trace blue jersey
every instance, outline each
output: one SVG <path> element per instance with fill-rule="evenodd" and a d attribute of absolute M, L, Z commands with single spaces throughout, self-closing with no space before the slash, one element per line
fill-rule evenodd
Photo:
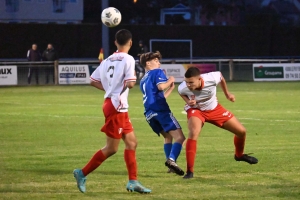
<path fill-rule="evenodd" d="M 168 105 L 164 96 L 164 91 L 158 89 L 158 84 L 165 83 L 168 79 L 164 73 L 159 67 L 158 69 L 148 70 L 140 82 L 140 90 L 142 91 L 143 95 L 143 102 L 145 109 L 145 113 L 148 111 L 153 111 L 157 112 L 168 111 L 170 112 L 170 109 Z"/>

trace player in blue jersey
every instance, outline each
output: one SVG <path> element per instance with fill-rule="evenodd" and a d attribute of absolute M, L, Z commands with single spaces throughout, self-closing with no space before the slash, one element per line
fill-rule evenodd
<path fill-rule="evenodd" d="M 162 69 L 160 69 L 160 63 L 161 55 L 158 51 L 156 52 L 151 52 L 145 53 L 140 56 L 140 64 L 145 68 L 146 72 L 144 76 L 140 82 L 140 88 L 143 94 L 143 102 L 145 110 L 144 113 L 146 120 L 149 124 L 152 129 L 158 136 L 163 135 L 165 140 L 164 147 L 164 151 L 166 156 L 166 160 L 165 164 L 168 168 L 174 172 L 179 175 L 184 175 L 184 171 L 177 165 L 176 161 L 181 151 L 182 147 L 185 137 L 179 124 L 175 117 L 173 115 L 166 100 L 166 98 L 170 95 L 172 91 L 175 87 L 174 82 L 175 80 L 173 76 L 167 78 Z"/>

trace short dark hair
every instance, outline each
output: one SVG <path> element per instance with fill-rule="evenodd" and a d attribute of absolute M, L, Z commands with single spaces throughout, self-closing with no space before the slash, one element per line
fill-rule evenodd
<path fill-rule="evenodd" d="M 125 29 L 122 29 L 118 31 L 115 35 L 115 39 L 120 46 L 121 44 L 121 46 L 126 44 L 128 41 L 132 39 L 132 35 L 130 31 Z"/>
<path fill-rule="evenodd" d="M 158 58 L 160 60 L 162 57 L 159 51 L 155 51 L 157 52 L 151 52 L 143 53 L 140 57 L 140 64 L 144 67 L 146 67 L 146 62 L 149 61 L 154 60 L 152 59 Z"/>
<path fill-rule="evenodd" d="M 185 73 L 185 78 L 187 78 L 196 77 L 200 75 L 200 70 L 196 67 L 192 67 L 188 68 L 188 69 Z"/>

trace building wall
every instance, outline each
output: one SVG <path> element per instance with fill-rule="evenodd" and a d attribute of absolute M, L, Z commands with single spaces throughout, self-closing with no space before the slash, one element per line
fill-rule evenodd
<path fill-rule="evenodd" d="M 80 23 L 83 19 L 83 0 L 0 0 L 0 22 L 11 23 Z"/>

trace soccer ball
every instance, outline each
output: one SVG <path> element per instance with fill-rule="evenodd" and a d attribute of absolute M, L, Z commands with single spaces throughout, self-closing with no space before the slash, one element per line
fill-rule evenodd
<path fill-rule="evenodd" d="M 120 24 L 122 18 L 121 14 L 119 10 L 113 7 L 108 7 L 102 11 L 101 18 L 103 24 L 108 27 L 114 27 Z"/>

